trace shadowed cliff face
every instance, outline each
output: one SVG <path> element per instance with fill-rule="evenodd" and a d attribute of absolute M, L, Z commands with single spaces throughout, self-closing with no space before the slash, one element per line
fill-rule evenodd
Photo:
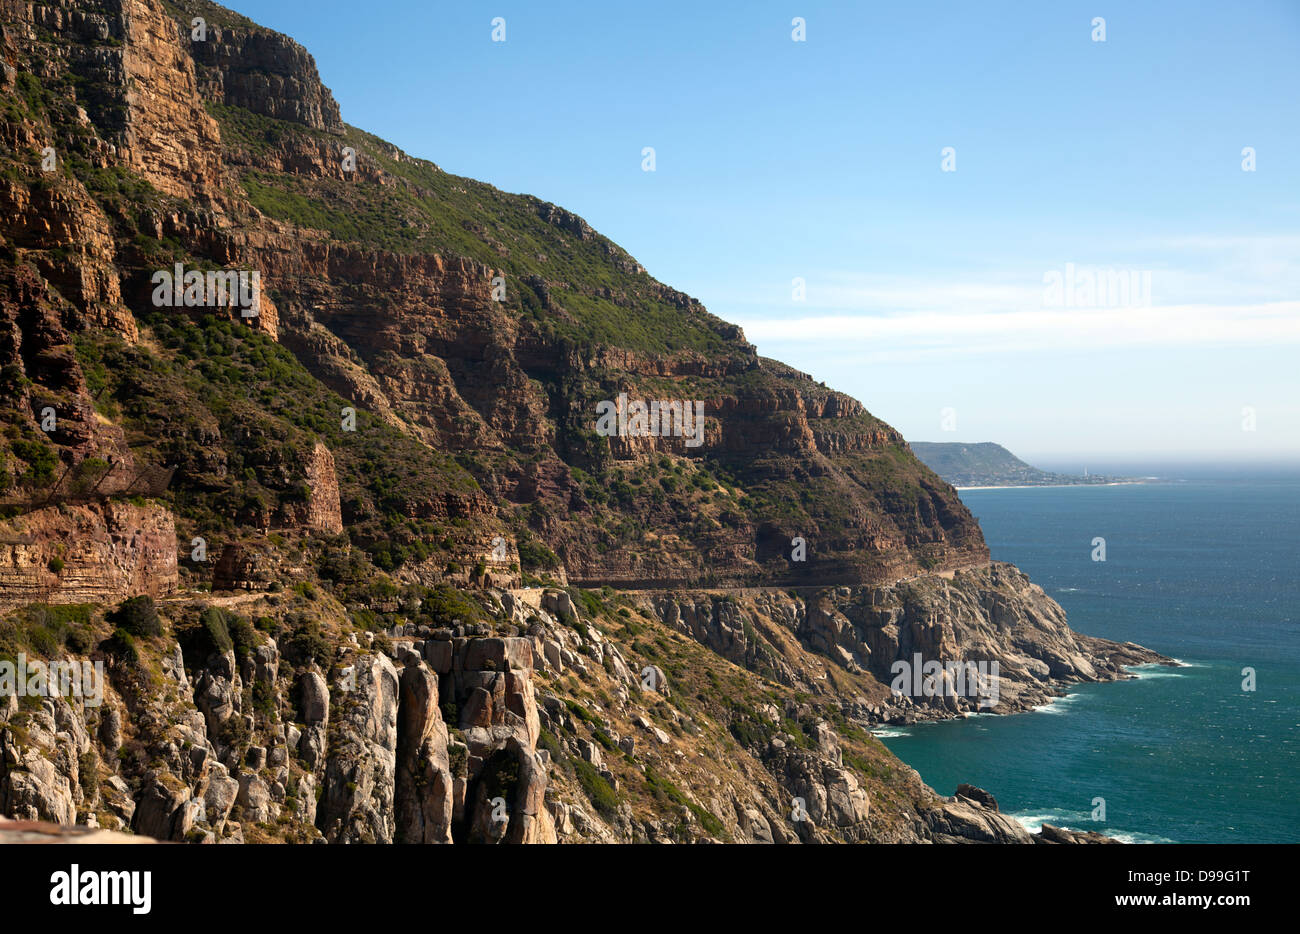
<path fill-rule="evenodd" d="M 375 556 L 388 540 L 402 544 L 381 561 L 411 580 L 432 581 L 481 554 L 495 537 L 528 541 L 523 570 L 562 569 L 573 582 L 633 585 L 886 582 L 911 573 L 979 564 L 988 556 L 977 526 L 954 492 L 914 458 L 901 437 L 855 401 L 755 352 L 737 328 L 710 316 L 698 302 L 655 281 L 627 254 L 563 208 L 452 176 L 344 123 L 310 56 L 298 45 L 211 3 L 67 2 L 45 6 L 7 5 L 5 21 L 7 136 L 14 152 L 0 194 L 8 220 L 0 230 L 11 258 L 0 293 L 8 337 L 0 346 L 19 386 L 10 415 L 30 423 L 48 398 L 96 424 L 74 443 L 46 434 L 63 466 L 105 453 L 113 430 L 134 436 L 131 456 L 172 467 L 175 495 L 250 500 L 235 523 L 259 531 L 301 527 L 320 510 L 292 500 L 293 489 L 333 485 L 319 474 L 317 448 L 357 447 L 338 458 L 342 524 L 373 526 L 353 539 Z M 253 270 L 261 275 L 260 314 L 215 310 L 235 325 L 222 344 L 265 335 L 292 354 L 292 369 L 315 380 L 314 398 L 290 405 L 274 377 L 251 413 L 147 373 L 158 354 L 182 371 L 211 369 L 211 331 L 195 337 L 205 309 L 155 307 L 153 273 L 182 267 Z M 699 402 L 704 412 L 701 444 L 665 434 L 603 436 L 596 431 L 597 406 L 624 393 L 629 400 Z M 365 444 L 401 444 L 405 464 L 437 461 L 444 476 L 411 484 L 391 475 L 379 491 Z M 181 520 L 181 536 L 213 532 L 202 513 L 227 511 L 214 504 Z M 268 438 L 288 442 L 278 462 L 247 451 Z M 341 425 L 345 406 L 362 421 L 350 437 Z M 55 149 L 55 170 L 41 171 L 40 151 Z M 417 527 L 460 520 L 453 535 Z M 439 554 L 414 545 L 422 536 L 439 542 Z M 190 25 L 195 15 L 207 20 L 201 40 Z"/>

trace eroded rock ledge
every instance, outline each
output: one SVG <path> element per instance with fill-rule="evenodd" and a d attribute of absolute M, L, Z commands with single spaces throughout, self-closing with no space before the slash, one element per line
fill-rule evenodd
<path fill-rule="evenodd" d="M 109 502 L 91 505 L 63 505 L 37 509 L 25 515 L 0 522 L 0 609 L 32 602 L 89 603 L 113 601 L 140 594 L 159 596 L 171 593 L 177 586 L 177 541 L 173 514 L 158 504 L 137 505 L 127 502 Z"/>
<path fill-rule="evenodd" d="M 642 594 L 648 606 L 666 624 L 695 639 L 731 661 L 813 694 L 828 691 L 827 668 L 831 666 L 859 689 L 845 704 L 852 719 L 866 723 L 903 723 L 960 716 L 970 712 L 1013 713 L 1038 707 L 1061 695 L 1066 684 L 1131 679 L 1126 667 L 1144 664 L 1175 664 L 1172 660 L 1134 643 L 1121 643 L 1073 632 L 1060 605 L 1014 566 L 996 561 L 987 566 L 915 578 L 884 587 L 867 586 L 791 591 L 770 590 Z M 895 695 L 888 689 L 895 679 L 895 662 L 912 663 L 918 655 L 923 661 L 998 662 L 999 676 L 996 706 L 982 709 L 973 694 Z M 803 652 L 791 652 L 792 640 Z"/>
<path fill-rule="evenodd" d="M 1070 679 L 1119 677 L 1121 664 L 1160 656 L 1071 633 L 1054 603 L 1007 565 L 880 588 L 846 588 L 794 597 L 786 593 L 618 595 L 580 606 L 566 590 L 530 588 L 485 592 L 481 621 L 440 626 L 405 624 L 377 634 L 340 625 L 327 635 L 301 621 L 304 608 L 325 615 L 328 606 L 255 593 L 220 599 L 260 622 L 257 630 L 212 606 L 163 604 L 174 631 L 138 640 L 138 662 L 100 644 L 90 653 L 107 666 L 103 705 L 94 707 L 75 697 L 6 699 L 0 705 L 0 812 L 13 818 L 122 830 L 162 840 L 206 842 L 804 842 L 1101 843 L 1091 835 L 1047 827 L 1035 836 L 999 811 L 991 794 L 966 786 L 941 798 L 869 734 L 870 725 L 888 720 L 957 715 L 943 704 L 904 706 L 872 672 L 889 658 L 922 646 L 987 652 L 1007 661 L 1007 696 L 1023 707 Z M 194 641 L 227 626 L 237 643 Z M 111 625 L 94 620 L 94 644 Z M 827 620 L 845 620 L 831 642 Z"/>

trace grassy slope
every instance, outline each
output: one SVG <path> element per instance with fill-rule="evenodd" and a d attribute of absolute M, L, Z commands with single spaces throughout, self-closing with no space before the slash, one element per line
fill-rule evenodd
<path fill-rule="evenodd" d="M 327 232 L 338 240 L 396 252 L 465 256 L 505 271 L 508 284 L 505 305 L 533 322 L 543 334 L 585 345 L 608 345 L 655 353 L 692 350 L 704 353 L 732 353 L 737 349 L 713 329 L 721 322 L 701 311 L 688 312 L 661 297 L 662 290 L 620 247 L 592 231 L 583 236 L 547 222 L 538 213 L 548 205 L 534 197 L 506 193 L 482 182 L 445 173 L 430 161 L 397 154 L 395 146 L 351 126 L 344 138 L 222 104 L 209 103 L 209 112 L 219 121 L 226 144 L 255 154 L 295 137 L 315 140 L 337 151 L 346 145 L 400 181 L 397 185 L 380 187 L 327 178 L 294 176 L 245 167 L 238 176 L 249 201 L 267 216 Z M 527 282 L 545 281 L 547 299 Z"/>

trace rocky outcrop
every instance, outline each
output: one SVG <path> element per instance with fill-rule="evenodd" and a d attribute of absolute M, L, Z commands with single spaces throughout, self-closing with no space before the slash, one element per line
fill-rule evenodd
<path fill-rule="evenodd" d="M 960 784 L 952 797 L 941 799 L 923 812 L 923 823 L 932 842 L 963 844 L 1116 844 L 1121 842 L 1094 831 L 1071 831 L 1044 823 L 1038 833 L 1032 834 L 1017 821 L 1002 814 L 993 796 L 985 790 L 966 784 Z"/>
<path fill-rule="evenodd" d="M 1047 824 L 1042 824 L 1039 834 L 1034 836 L 1034 843 L 1053 844 L 1118 844 L 1122 842 L 1094 831 L 1074 831 Z"/>
<path fill-rule="evenodd" d="M 751 677 L 679 630 L 643 615 L 617 638 L 608 631 L 634 614 L 593 616 L 565 591 L 524 589 L 484 595 L 477 621 L 438 627 L 405 623 L 385 633 L 343 629 L 319 643 L 302 639 L 301 619 L 272 594 L 215 598 L 245 602 L 269 635 L 212 608 L 163 605 L 180 634 L 137 639 L 137 656 L 96 648 L 108 674 L 100 706 L 69 696 L 19 704 L 17 697 L 0 698 L 0 809 L 6 816 L 123 830 L 158 839 L 216 843 L 270 841 L 488 843 L 725 841 L 763 843 L 830 842 L 1065 843 L 1106 841 L 1098 835 L 1049 827 L 1034 836 L 1000 812 L 993 795 L 968 785 L 941 799 L 862 731 L 871 702 L 870 673 L 857 673 L 860 700 L 842 685 L 828 692 L 816 666 L 834 663 L 800 646 L 792 629 L 753 614 L 752 596 L 736 601 L 746 644 L 766 644 L 786 633 L 792 685 Z"/>
<path fill-rule="evenodd" d="M 194 683 L 194 699 L 196 707 L 203 714 L 209 735 L 218 736 L 229 718 L 241 713 L 243 690 L 243 682 L 238 669 L 233 650 L 209 655 Z"/>
<path fill-rule="evenodd" d="M 921 672 L 910 671 L 910 689 L 893 695 L 895 706 L 910 709 L 921 717 L 971 711 L 1002 713 L 1023 710 L 1049 702 L 1064 684 L 1129 678 L 1124 666 L 1172 661 L 1134 644 L 1121 644 L 1077 634 L 1069 628 L 1064 610 L 1014 566 L 996 561 L 987 567 L 958 572 L 950 578 L 934 575 L 884 588 L 864 588 L 845 594 L 839 589 L 809 611 L 801 636 L 850 665 L 858 665 L 892 688 L 900 675 L 900 663 L 914 669 L 917 656 L 924 662 L 983 663 L 998 663 L 998 674 L 989 691 L 925 691 L 920 688 Z M 908 713 L 895 710 L 891 717 L 906 720 Z"/>
<path fill-rule="evenodd" d="M 125 124 L 121 132 L 121 156 L 159 190 L 181 198 L 213 199 L 221 185 L 220 135 L 215 121 L 207 114 L 198 95 L 193 59 L 181 42 L 176 22 L 153 0 L 113 0 L 114 16 L 106 18 L 105 30 L 120 41 L 119 61 L 113 62 L 111 51 L 101 76 L 111 79 L 100 86 L 119 99 L 112 103 L 125 109 Z"/>
<path fill-rule="evenodd" d="M 919 577 L 884 587 L 862 586 L 803 591 L 797 596 L 769 591 L 714 594 L 661 594 L 647 598 L 659 619 L 732 661 L 786 684 L 818 691 L 826 659 L 838 669 L 862 677 L 863 698 L 850 706 L 853 717 L 869 723 L 949 718 L 969 712 L 1010 713 L 1048 704 L 1066 684 L 1127 679 L 1126 666 L 1173 662 L 1143 647 L 1080 635 L 1069 628 L 1063 609 L 1014 566 L 996 562 L 985 567 Z M 928 663 L 963 665 L 969 661 L 990 677 L 980 685 L 974 671 L 947 672 L 933 685 L 926 684 Z M 793 635 L 809 657 L 793 653 L 774 631 L 778 628 Z"/>
<path fill-rule="evenodd" d="M 805 843 L 824 839 L 821 829 L 832 828 L 845 840 L 866 840 L 870 806 L 869 795 L 852 771 L 837 763 L 838 749 L 828 756 L 828 750 L 802 751 L 778 741 L 766 763 L 781 776 L 783 786 L 797 803 L 792 811 L 793 825 Z"/>
<path fill-rule="evenodd" d="M 308 675 L 302 686 L 302 714 L 311 725 L 329 721 L 330 750 L 316 824 L 331 842 L 451 843 L 454 838 L 480 842 L 536 843 L 556 841 L 552 819 L 545 807 L 547 769 L 536 750 L 540 729 L 531 676 L 531 643 L 520 638 L 433 638 L 414 651 L 409 642 L 398 641 L 395 652 L 401 672 L 382 654 L 351 659 L 335 693 L 337 710 L 331 717 L 319 708 L 317 676 Z M 453 726 L 459 739 L 452 740 L 439 698 L 454 698 L 459 715 Z"/>
<path fill-rule="evenodd" d="M 213 568 L 212 590 L 265 590 L 279 578 L 281 563 L 275 549 L 263 539 L 226 544 Z"/>
<path fill-rule="evenodd" d="M 0 523 L 0 606 L 33 602 L 66 603 L 117 602 L 126 597 L 144 594 L 159 596 L 173 592 L 177 583 L 177 544 L 173 516 L 163 507 L 112 501 L 101 505 L 48 507 Z"/>
<path fill-rule="evenodd" d="M 313 57 L 300 45 L 288 37 L 244 21 L 240 24 L 211 24 L 204 40 L 187 42 L 200 76 L 201 90 L 205 98 L 277 119 L 291 121 L 313 128 L 341 134 L 344 127 L 337 104 L 329 90 L 321 83 Z"/>
<path fill-rule="evenodd" d="M 1033 842 L 1033 838 L 1023 826 L 1013 819 L 1003 815 L 994 808 L 988 808 L 978 801 L 955 795 L 925 813 L 925 822 L 932 842 L 965 844 L 974 843 L 1027 844 Z"/>
<path fill-rule="evenodd" d="M 298 707 L 301 722 L 304 726 L 295 745 L 299 755 L 309 769 L 315 769 L 325 758 L 330 712 L 330 693 L 327 683 L 319 671 L 311 669 L 304 672 L 297 681 Z"/>
<path fill-rule="evenodd" d="M 331 720 L 331 742 L 340 752 L 330 758 L 325 771 L 316 824 L 329 842 L 393 843 L 394 834 L 394 789 L 395 785 L 398 695 L 398 676 L 393 664 L 383 655 L 370 655 L 354 659 L 350 673 Z"/>
<path fill-rule="evenodd" d="M 308 528 L 329 534 L 337 534 L 343 531 L 338 485 L 333 455 L 325 445 L 317 442 L 304 471 L 304 475 L 309 491 L 305 512 L 300 521 Z"/>
<path fill-rule="evenodd" d="M 438 677 L 420 662 L 420 657 L 408 651 L 400 677 L 400 702 L 396 756 L 395 821 L 395 841 L 401 843 L 451 843 L 452 837 L 454 783 L 450 765 L 447 728 L 440 715 Z"/>

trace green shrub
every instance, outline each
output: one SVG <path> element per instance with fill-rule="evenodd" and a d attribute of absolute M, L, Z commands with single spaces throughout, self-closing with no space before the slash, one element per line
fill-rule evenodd
<path fill-rule="evenodd" d="M 468 748 L 464 745 L 457 743 L 448 745 L 449 770 L 450 774 L 459 778 L 466 778 L 468 773 Z"/>
<path fill-rule="evenodd" d="M 588 616 L 594 617 L 600 615 L 604 610 L 604 604 L 596 594 L 588 590 L 578 589 L 577 594 L 578 602 L 586 612 Z"/>
<path fill-rule="evenodd" d="M 110 616 L 110 620 L 123 630 L 136 637 L 149 637 L 162 635 L 162 624 L 152 597 L 145 595 L 130 598 L 122 602 Z"/>
<path fill-rule="evenodd" d="M 138 663 L 139 656 L 133 636 L 119 626 L 103 644 L 103 648 L 109 653 L 133 665 Z"/>
<path fill-rule="evenodd" d="M 560 564 L 558 557 L 544 544 L 535 540 L 525 540 L 518 543 L 518 549 L 521 566 L 526 570 L 553 570 Z"/>
<path fill-rule="evenodd" d="M 646 785 L 656 800 L 661 804 L 672 802 L 688 809 L 710 835 L 719 836 L 725 834 L 725 827 L 716 816 L 688 799 L 684 793 L 668 779 L 659 775 L 652 767 L 647 767 L 645 775 Z"/>
<path fill-rule="evenodd" d="M 439 585 L 426 593 L 421 611 L 430 616 L 436 627 L 450 626 L 458 620 L 463 623 L 472 623 L 483 617 L 483 610 L 459 591 L 446 585 Z"/>
<path fill-rule="evenodd" d="M 239 750 L 249 741 L 249 731 L 242 716 L 232 715 L 226 719 L 219 730 L 219 737 L 223 745 Z"/>
<path fill-rule="evenodd" d="M 520 763 L 510 752 L 501 752 L 489 757 L 483 768 L 480 779 L 485 796 L 489 801 L 500 796 L 509 804 L 513 804 L 520 781 Z"/>
<path fill-rule="evenodd" d="M 200 618 L 203 633 L 206 637 L 208 653 L 224 653 L 233 649 L 233 642 L 230 634 L 225 611 L 218 607 L 208 607 L 203 612 Z"/>
<path fill-rule="evenodd" d="M 251 623 L 244 617 L 234 614 L 226 613 L 226 623 L 230 638 L 237 655 L 241 657 L 247 657 L 251 654 L 257 643 L 257 637 Z"/>
<path fill-rule="evenodd" d="M 304 664 L 313 659 L 320 668 L 328 670 L 332 657 L 332 651 L 322 633 L 318 622 L 311 618 L 302 622 L 289 638 L 285 645 L 286 656 L 296 664 Z"/>
<path fill-rule="evenodd" d="M 85 654 L 89 652 L 92 644 L 91 636 L 83 630 L 74 629 L 69 631 L 65 638 L 65 644 L 68 650 L 76 654 Z"/>
<path fill-rule="evenodd" d="M 61 639 L 61 633 L 55 628 L 44 625 L 30 625 L 26 631 L 26 642 L 39 656 L 48 658 L 56 654 L 59 650 Z"/>
<path fill-rule="evenodd" d="M 32 604 L 18 611 L 12 623 L 7 626 L 0 624 L 0 650 L 15 653 L 25 647 L 45 657 L 55 656 L 63 645 L 75 653 L 82 654 L 89 650 L 91 644 L 90 621 L 93 607 L 88 604 L 66 604 L 56 605 Z"/>
<path fill-rule="evenodd" d="M 576 777 L 586 796 L 601 815 L 610 819 L 616 814 L 619 803 L 619 797 L 612 787 L 591 764 L 581 759 L 574 758 L 570 760 Z"/>
<path fill-rule="evenodd" d="M 556 737 L 546 729 L 542 729 L 539 734 L 538 745 L 548 751 L 553 761 L 558 762 L 563 758 L 563 751 Z"/>
<path fill-rule="evenodd" d="M 78 757 L 78 774 L 81 786 L 88 800 L 93 800 L 98 791 L 98 757 L 93 747 Z"/>
<path fill-rule="evenodd" d="M 598 718 L 579 703 L 570 699 L 566 699 L 565 703 L 570 712 L 580 720 L 596 728 L 604 726 Z"/>
<path fill-rule="evenodd" d="M 259 680 L 254 682 L 252 692 L 254 710 L 266 720 L 274 720 L 277 712 L 276 703 L 276 695 L 272 686 L 264 681 Z"/>
<path fill-rule="evenodd" d="M 52 446 L 45 440 L 36 441 L 20 439 L 11 442 L 12 453 L 27 464 L 27 469 L 18 477 L 21 483 L 44 483 L 53 480 L 55 469 L 58 464 L 58 458 Z"/>

